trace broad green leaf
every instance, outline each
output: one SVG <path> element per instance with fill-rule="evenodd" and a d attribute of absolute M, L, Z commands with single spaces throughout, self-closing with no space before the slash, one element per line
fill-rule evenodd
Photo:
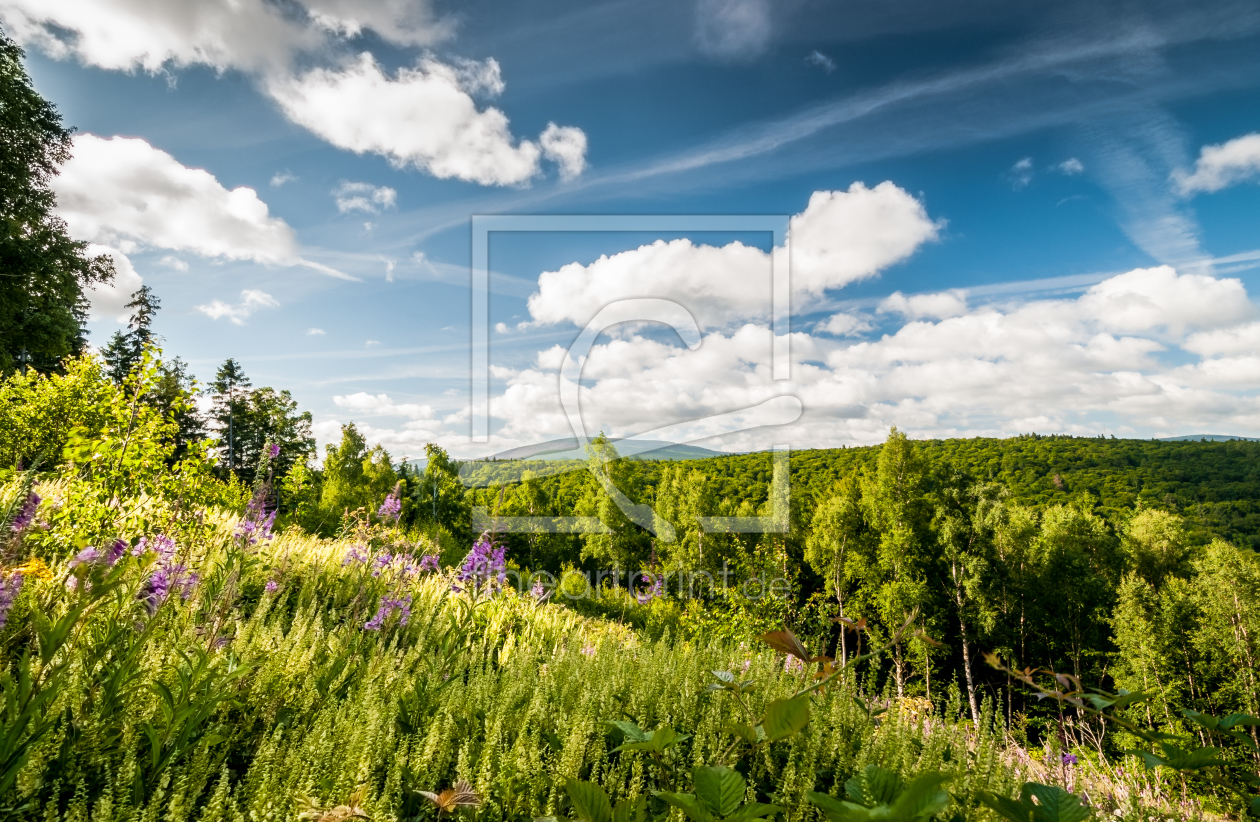
<path fill-rule="evenodd" d="M 635 722 L 626 720 L 612 720 L 605 723 L 614 727 L 622 732 L 626 741 L 631 742 L 640 742 L 645 741 L 650 738 L 650 734 L 645 733 Z"/>
<path fill-rule="evenodd" d="M 809 696 L 801 696 L 789 699 L 775 700 L 767 706 L 765 718 L 762 724 L 767 740 L 774 741 L 784 739 L 800 731 L 808 724 L 810 712 Z"/>
<path fill-rule="evenodd" d="M 925 773 L 910 781 L 892 804 L 890 819 L 907 822 L 926 819 L 945 809 L 951 803 L 951 796 L 939 786 L 949 780 L 949 776 L 938 773 Z"/>
<path fill-rule="evenodd" d="M 583 822 L 612 822 L 612 809 L 609 797 L 602 787 L 589 782 L 570 779 L 566 781 L 566 789 L 569 795 L 576 816 Z"/>
<path fill-rule="evenodd" d="M 868 765 L 863 771 L 863 782 L 862 803 L 870 807 L 881 805 L 891 805 L 903 788 L 903 781 L 899 775 L 892 771 L 873 765 Z"/>
<path fill-rule="evenodd" d="M 755 745 L 761 740 L 756 729 L 746 723 L 735 721 L 727 721 L 723 727 L 724 731 L 733 735 L 752 745 Z"/>
<path fill-rule="evenodd" d="M 1034 817 L 1035 822 L 1083 822 L 1091 816 L 1090 808 L 1077 796 L 1057 786 L 1049 786 L 1036 783 L 1025 783 L 1021 789 L 1021 803 L 1027 807 L 1035 808 L 1037 812 Z"/>
<path fill-rule="evenodd" d="M 745 778 L 736 771 L 727 767 L 697 767 L 693 773 L 696 796 L 709 812 L 724 817 L 733 814 L 743 800 L 745 788 Z"/>
<path fill-rule="evenodd" d="M 701 804 L 694 795 L 669 792 L 657 791 L 655 795 L 672 806 L 680 809 L 694 822 L 715 822 L 714 818 Z"/>
<path fill-rule="evenodd" d="M 754 802 L 743 805 L 733 814 L 727 817 L 726 822 L 746 822 L 750 820 L 762 818 L 785 811 L 783 807 L 762 803 Z"/>
<path fill-rule="evenodd" d="M 839 800 L 827 794 L 812 791 L 807 793 L 807 797 L 824 815 L 831 822 L 865 822 L 871 818 L 870 810 L 852 802 Z"/>
<path fill-rule="evenodd" d="M 612 814 L 612 822 L 645 822 L 646 816 L 646 797 L 640 796 L 633 799 L 622 799 L 614 808 Z"/>

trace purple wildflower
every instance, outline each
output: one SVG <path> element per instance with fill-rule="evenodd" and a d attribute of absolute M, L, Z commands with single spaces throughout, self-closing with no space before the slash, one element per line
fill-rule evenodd
<path fill-rule="evenodd" d="M 664 597 L 664 574 L 650 574 L 644 573 L 640 575 L 646 581 L 651 580 L 651 586 L 640 591 L 637 595 L 637 600 L 640 605 L 646 604 L 657 598 Z"/>
<path fill-rule="evenodd" d="M 266 593 L 273 593 L 279 589 L 279 585 L 277 581 L 273 580 L 269 580 L 264 586 Z"/>
<path fill-rule="evenodd" d="M 496 581 L 501 585 L 506 581 L 506 571 L 505 546 L 496 546 L 484 537 L 476 542 L 462 564 L 457 577 L 460 582 L 470 583 L 474 588 Z"/>
<path fill-rule="evenodd" d="M 101 552 L 96 547 L 89 547 L 79 552 L 69 563 L 69 568 L 75 568 L 79 566 L 95 564 L 101 557 Z"/>
<path fill-rule="evenodd" d="M 588 657 L 594 656 L 597 650 L 594 645 L 587 645 L 581 649 L 581 653 Z"/>
<path fill-rule="evenodd" d="M 395 612 L 399 613 L 399 625 L 407 625 L 411 614 L 411 595 L 401 599 L 383 597 L 376 613 L 364 626 L 364 630 L 378 631 L 383 628 L 386 620 Z"/>
<path fill-rule="evenodd" d="M 398 489 L 395 487 L 385 499 L 379 508 L 377 514 L 378 518 L 384 520 L 392 520 L 397 521 L 401 513 L 401 502 L 398 496 Z"/>
<path fill-rule="evenodd" d="M 7 622 L 8 615 L 21 590 L 24 579 L 22 573 L 14 573 L 6 577 L 0 577 L 0 628 L 4 627 Z"/>
<path fill-rule="evenodd" d="M 353 545 L 346 553 L 342 565 L 344 566 L 353 563 L 366 563 L 369 557 L 365 546 Z"/>
<path fill-rule="evenodd" d="M 426 571 L 435 573 L 440 571 L 440 560 L 437 554 L 426 554 L 419 560 L 418 569 L 423 572 Z"/>
<path fill-rule="evenodd" d="M 11 523 L 11 528 L 14 533 L 20 533 L 30 525 L 34 518 L 35 513 L 42 500 L 40 496 L 32 491 L 29 494 Z"/>
<path fill-rule="evenodd" d="M 793 656 L 789 655 L 785 658 L 784 669 L 785 673 L 799 673 L 805 670 L 805 663 Z"/>
<path fill-rule="evenodd" d="M 1078 759 L 1073 753 L 1064 753 L 1061 758 L 1062 764 L 1069 767 L 1074 766 L 1078 764 Z"/>
<path fill-rule="evenodd" d="M 530 595 L 536 600 L 541 601 L 546 597 L 547 592 L 541 578 L 537 578 L 530 590 Z"/>
<path fill-rule="evenodd" d="M 151 551 L 157 554 L 159 561 L 165 562 L 170 560 L 176 553 L 176 545 L 173 539 L 165 535 L 159 534 L 152 537 L 142 537 L 131 552 L 133 556 L 143 556 L 146 552 Z"/>
<path fill-rule="evenodd" d="M 234 535 L 241 540 L 242 545 L 247 547 L 254 545 L 261 540 L 271 539 L 273 535 L 271 531 L 276 515 L 276 510 L 266 511 L 266 486 L 264 485 L 254 495 L 246 507 L 245 516 L 239 521 Z"/>
<path fill-rule="evenodd" d="M 279 456 L 280 450 L 280 444 L 273 443 L 268 445 L 268 451 L 270 459 L 275 459 Z"/>
<path fill-rule="evenodd" d="M 122 539 L 116 539 L 111 545 L 107 555 L 108 561 L 111 566 L 125 555 L 129 546 L 128 542 Z"/>
<path fill-rule="evenodd" d="M 379 577 L 389 566 L 393 560 L 393 556 L 388 553 L 383 553 L 374 558 L 374 568 L 372 572 L 372 577 Z"/>

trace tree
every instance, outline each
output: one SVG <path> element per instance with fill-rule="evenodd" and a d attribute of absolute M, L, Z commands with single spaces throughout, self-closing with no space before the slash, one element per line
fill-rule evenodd
<path fill-rule="evenodd" d="M 845 598 L 854 572 L 847 564 L 858 555 L 859 543 L 866 538 L 868 530 L 862 510 L 861 485 L 856 475 L 851 474 L 837 484 L 834 494 L 823 501 L 816 509 L 806 541 L 805 559 L 824 580 L 828 591 L 837 599 L 840 618 L 845 618 Z M 838 651 L 843 664 L 847 657 L 842 628 Z"/>
<path fill-rule="evenodd" d="M 471 511 L 465 500 L 464 488 L 459 479 L 460 463 L 451 459 L 446 451 L 434 443 L 427 443 L 425 447 L 426 465 L 423 474 L 414 481 L 412 496 L 414 505 L 414 521 L 419 524 L 426 525 L 431 523 L 445 528 L 453 535 L 466 536 L 471 529 Z"/>
<path fill-rule="evenodd" d="M 22 64 L 23 51 L 0 32 L 0 273 L 0 374 L 32 367 L 41 372 L 58 370 L 66 357 L 82 352 L 86 344 L 84 287 L 111 282 L 114 272 L 109 256 L 88 256 L 86 243 L 70 239 L 64 222 L 54 215 L 55 197 L 48 183 L 71 154 L 71 131 L 65 128 L 55 108 L 34 90 Z"/>
<path fill-rule="evenodd" d="M 116 383 L 122 383 L 144 356 L 144 350 L 157 341 L 152 329 L 153 319 L 162 303 L 147 285 L 142 285 L 131 297 L 131 301 L 125 306 L 131 309 L 131 317 L 127 322 L 128 332 L 116 331 L 100 354 L 109 368 L 109 376 Z"/>
<path fill-rule="evenodd" d="M 297 404 L 288 390 L 277 391 L 269 387 L 262 387 L 245 393 L 234 426 L 234 447 L 242 480 L 251 484 L 257 480 L 254 474 L 257 466 L 261 463 L 264 450 L 270 446 L 279 446 L 278 456 L 270 459 L 270 465 L 276 479 L 283 477 L 296 465 L 305 463 L 315 452 L 315 441 L 311 432 L 312 416 L 309 411 L 299 412 Z"/>
<path fill-rule="evenodd" d="M 321 494 L 319 507 L 320 521 L 317 527 L 322 533 L 330 533 L 347 512 L 369 507 L 372 513 L 394 486 L 398 478 L 392 466 L 388 452 L 379 445 L 369 448 L 365 439 L 352 422 L 342 426 L 342 441 L 336 446 L 326 445 Z"/>
<path fill-rule="evenodd" d="M 244 410 L 244 399 L 252 385 L 240 365 L 230 357 L 222 364 L 210 386 L 210 391 L 214 395 L 211 419 L 216 422 L 221 443 L 220 450 L 221 463 L 230 474 L 240 470 L 243 463 L 236 445 L 236 428 Z"/>
<path fill-rule="evenodd" d="M 601 533 L 587 533 L 582 535 L 582 558 L 606 563 L 616 569 L 632 570 L 644 566 L 650 555 L 651 538 L 649 533 L 630 520 L 597 480 L 588 476 L 586 491 L 576 507 L 578 516 L 597 517 L 607 530 Z M 621 459 L 612 442 L 602 433 L 587 444 L 588 466 L 591 471 L 601 474 L 617 489 L 631 501 L 638 500 L 642 491 L 641 478 L 632 461 Z"/>

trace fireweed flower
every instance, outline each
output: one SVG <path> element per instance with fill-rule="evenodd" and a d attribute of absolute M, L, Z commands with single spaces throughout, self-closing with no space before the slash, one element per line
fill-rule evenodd
<path fill-rule="evenodd" d="M 277 511 L 272 509 L 269 513 L 266 509 L 266 487 L 262 486 L 254 495 L 247 506 L 245 515 L 238 523 L 235 534 L 244 547 L 252 546 L 261 540 L 271 539 L 273 535 L 271 530 L 274 523 Z"/>
<path fill-rule="evenodd" d="M 656 598 L 664 597 L 664 578 L 663 574 L 642 574 L 641 576 L 646 580 L 653 580 L 649 588 L 640 591 L 637 595 L 637 600 L 640 605 L 646 604 Z"/>
<path fill-rule="evenodd" d="M 477 541 L 465 559 L 457 575 L 457 581 L 471 585 L 474 589 L 496 581 L 501 587 L 506 581 L 506 571 L 505 546 L 496 546 L 484 538 Z M 456 585 L 452 587 L 457 591 L 463 589 Z"/>
<path fill-rule="evenodd" d="M 273 443 L 268 445 L 268 451 L 270 459 L 275 459 L 279 456 L 280 450 L 280 444 Z"/>
<path fill-rule="evenodd" d="M 398 496 L 398 491 L 396 487 L 385 499 L 379 508 L 377 514 L 378 519 L 385 519 L 397 521 L 401 513 L 401 502 Z"/>
<path fill-rule="evenodd" d="M 43 499 L 39 495 L 32 491 L 29 494 L 11 523 L 11 530 L 15 533 L 20 533 L 26 529 L 32 522 L 37 509 Z"/>
<path fill-rule="evenodd" d="M 7 624 L 8 615 L 21 590 L 24 580 L 22 573 L 13 573 L 7 576 L 0 577 L 0 629 Z"/>
<path fill-rule="evenodd" d="M 421 557 L 418 566 L 419 571 L 424 572 L 431 572 L 435 573 L 440 571 L 440 561 L 438 556 L 434 554 L 427 554 Z"/>
<path fill-rule="evenodd" d="M 534 599 L 540 601 L 546 597 L 547 592 L 540 577 L 535 581 L 529 592 Z"/>
<path fill-rule="evenodd" d="M 150 551 L 156 553 L 159 561 L 164 562 L 168 561 L 176 554 L 176 545 L 173 539 L 165 535 L 159 534 L 152 537 L 142 537 L 131 551 L 132 555 L 139 557 Z"/>
<path fill-rule="evenodd" d="M 1074 766 L 1078 764 L 1078 759 L 1073 753 L 1064 753 L 1061 758 L 1062 764 L 1069 767 Z"/>
<path fill-rule="evenodd" d="M 399 613 L 399 625 L 407 626 L 411 613 L 411 596 L 409 594 L 404 598 L 399 599 L 387 597 L 382 598 L 377 612 L 364 626 L 364 630 L 378 631 L 382 629 L 386 620 L 395 612 Z"/>
<path fill-rule="evenodd" d="M 278 582 L 274 580 L 269 580 L 264 586 L 266 593 L 273 593 L 278 590 L 279 586 Z"/>
<path fill-rule="evenodd" d="M 394 557 L 388 553 L 383 553 L 374 558 L 374 568 L 371 575 L 378 578 L 390 565 L 393 561 Z"/>
<path fill-rule="evenodd" d="M 368 561 L 369 557 L 365 546 L 357 545 L 353 545 L 346 553 L 342 563 L 343 567 L 352 563 L 364 563 Z"/>
<path fill-rule="evenodd" d="M 596 647 L 593 645 L 587 645 L 581 649 L 581 653 L 586 656 L 589 657 L 593 656 L 596 652 Z"/>

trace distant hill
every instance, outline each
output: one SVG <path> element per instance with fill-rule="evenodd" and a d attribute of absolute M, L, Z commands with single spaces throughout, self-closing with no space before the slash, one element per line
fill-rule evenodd
<path fill-rule="evenodd" d="M 624 457 L 653 460 L 686 460 L 725 456 L 730 454 L 696 446 L 676 444 L 664 441 L 611 439 L 619 454 Z M 511 449 L 491 456 L 490 460 L 562 460 L 585 459 L 585 453 L 578 446 L 576 438 L 570 437 Z"/>
<path fill-rule="evenodd" d="M 1215 442 L 1238 441 L 1260 441 L 1260 438 L 1231 435 L 1207 434 L 1195 434 L 1193 435 L 1184 435 L 1173 437 L 1160 438 L 1159 441 L 1170 442 L 1190 441 L 1193 442 L 1204 441 Z"/>

